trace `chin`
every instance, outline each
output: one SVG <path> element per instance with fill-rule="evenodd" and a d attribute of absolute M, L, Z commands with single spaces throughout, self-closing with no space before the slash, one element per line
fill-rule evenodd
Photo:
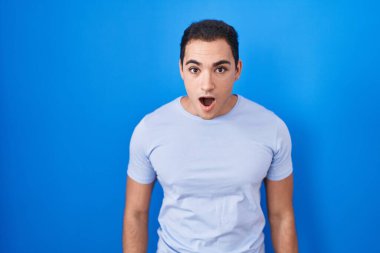
<path fill-rule="evenodd" d="M 201 116 L 202 119 L 207 120 L 211 120 L 216 117 L 214 116 Z"/>

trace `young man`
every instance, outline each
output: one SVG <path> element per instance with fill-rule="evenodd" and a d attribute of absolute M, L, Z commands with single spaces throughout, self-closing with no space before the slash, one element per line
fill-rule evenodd
<path fill-rule="evenodd" d="M 123 233 L 123 253 L 147 252 L 148 214 L 152 188 L 156 177 L 163 189 L 164 197 L 159 216 L 160 227 L 157 231 L 159 236 L 157 252 L 164 253 L 264 253 L 264 236 L 263 231 L 265 219 L 260 206 L 260 187 L 263 181 L 266 185 L 268 214 L 275 253 L 298 253 L 292 198 L 293 182 L 291 152 L 291 139 L 286 125 L 281 119 L 268 109 L 238 94 L 232 94 L 233 83 L 240 77 L 243 62 L 239 59 L 237 34 L 234 28 L 221 21 L 213 20 L 205 20 L 193 24 L 186 29 L 182 37 L 179 69 L 186 88 L 187 96 L 181 96 L 146 115 L 135 128 L 131 139 Z"/>

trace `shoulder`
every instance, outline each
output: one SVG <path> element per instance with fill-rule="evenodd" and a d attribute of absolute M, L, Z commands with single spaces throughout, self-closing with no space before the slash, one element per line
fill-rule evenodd
<path fill-rule="evenodd" d="M 273 111 L 262 105 L 257 102 L 251 100 L 243 97 L 242 101 L 243 103 L 241 112 L 242 116 L 242 121 L 246 127 L 245 127 L 248 132 L 254 132 L 257 139 L 271 147 L 274 151 L 278 149 L 278 143 L 283 140 L 290 142 L 290 134 L 287 126 L 283 119 Z"/>
<path fill-rule="evenodd" d="M 249 115 L 248 118 L 250 118 L 256 122 L 256 123 L 259 122 L 268 126 L 270 125 L 274 127 L 285 124 L 284 122 L 275 112 L 261 104 L 257 102 L 245 97 L 241 97 L 241 98 L 243 105 L 242 107 L 245 114 Z"/>
<path fill-rule="evenodd" d="M 175 108 L 178 97 L 160 106 L 152 111 L 148 113 L 142 118 L 140 122 L 146 127 L 149 128 L 156 127 L 166 122 L 174 119 L 175 117 L 176 110 Z"/>

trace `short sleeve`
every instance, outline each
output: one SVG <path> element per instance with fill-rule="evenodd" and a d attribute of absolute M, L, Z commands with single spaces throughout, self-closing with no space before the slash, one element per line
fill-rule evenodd
<path fill-rule="evenodd" d="M 147 130 L 144 124 L 144 117 L 135 127 L 131 137 L 129 149 L 129 161 L 127 171 L 127 175 L 136 181 L 143 184 L 148 184 L 154 181 L 156 177 L 156 174 L 153 168 L 149 159 L 148 141 L 149 141 Z"/>
<path fill-rule="evenodd" d="M 292 159 L 291 157 L 292 145 L 290 134 L 288 129 L 284 121 L 278 118 L 277 124 L 276 139 L 275 149 L 270 167 L 268 171 L 267 178 L 270 180 L 277 181 L 285 178 L 293 172 Z"/>

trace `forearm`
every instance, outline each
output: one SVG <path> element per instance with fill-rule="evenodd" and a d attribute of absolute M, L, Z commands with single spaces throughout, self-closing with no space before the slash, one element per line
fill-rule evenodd
<path fill-rule="evenodd" d="M 139 215 L 125 215 L 124 219 L 123 228 L 123 239 L 122 237 L 123 245 L 123 253 L 147 253 L 148 231 L 148 214 L 141 214 Z"/>
<path fill-rule="evenodd" d="M 287 215 L 270 217 L 271 234 L 273 246 L 276 253 L 298 253 L 298 245 L 296 233 L 294 214 L 292 213 Z"/>

